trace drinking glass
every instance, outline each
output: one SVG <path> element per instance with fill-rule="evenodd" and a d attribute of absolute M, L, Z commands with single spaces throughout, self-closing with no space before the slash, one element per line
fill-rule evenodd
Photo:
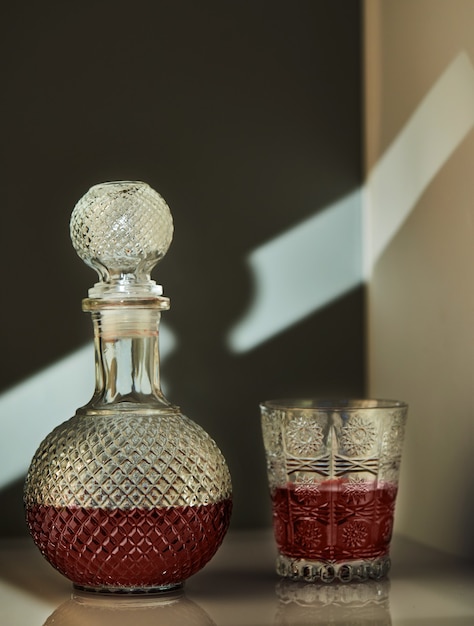
<path fill-rule="evenodd" d="M 364 399 L 321 400 L 315 399 L 284 399 L 264 402 L 260 405 L 264 445 L 266 454 L 269 485 L 273 508 L 273 528 L 278 551 L 276 570 L 282 577 L 311 582 L 349 582 L 384 578 L 392 565 L 389 553 L 408 405 L 399 401 Z"/>

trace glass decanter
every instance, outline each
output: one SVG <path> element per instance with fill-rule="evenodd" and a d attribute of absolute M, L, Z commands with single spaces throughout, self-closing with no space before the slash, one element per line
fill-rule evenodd
<path fill-rule="evenodd" d="M 160 387 L 159 352 L 159 324 L 161 312 L 169 308 L 169 299 L 162 296 L 162 289 L 150 277 L 151 270 L 167 251 L 172 239 L 173 223 L 169 208 L 161 196 L 144 182 L 122 181 L 95 185 L 77 203 L 71 217 L 71 238 L 78 255 L 99 273 L 99 279 L 83 302 L 83 309 L 91 313 L 94 327 L 96 385 L 92 399 L 70 419 L 54 429 L 40 445 L 31 463 L 26 479 L 24 496 L 27 521 L 32 537 L 46 559 L 78 588 L 114 592 L 140 592 L 165 590 L 182 585 L 183 581 L 203 567 L 217 551 L 229 526 L 232 505 L 230 475 L 224 457 L 211 437 L 165 398 Z"/>

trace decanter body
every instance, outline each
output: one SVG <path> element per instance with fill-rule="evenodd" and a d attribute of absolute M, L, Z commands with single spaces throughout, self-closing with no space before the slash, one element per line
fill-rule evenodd
<path fill-rule="evenodd" d="M 161 295 L 161 288 L 150 279 L 151 268 L 165 254 L 171 240 L 172 222 L 168 207 L 160 196 L 145 183 L 119 182 L 94 186 L 77 204 L 71 219 L 71 235 L 78 254 L 99 272 L 101 280 L 90 290 L 82 308 L 92 314 L 95 341 L 96 387 L 92 399 L 71 418 L 52 431 L 41 444 L 32 461 L 25 484 L 25 503 L 28 526 L 35 542 L 48 561 L 79 588 L 107 591 L 133 592 L 154 591 L 178 586 L 204 566 L 217 551 L 229 526 L 232 505 L 230 475 L 222 454 L 210 436 L 164 397 L 160 385 L 159 352 L 159 326 L 161 311 L 169 309 L 169 300 Z"/>

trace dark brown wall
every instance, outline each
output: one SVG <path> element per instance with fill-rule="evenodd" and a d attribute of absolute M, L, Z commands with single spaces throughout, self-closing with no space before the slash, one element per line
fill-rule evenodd
<path fill-rule="evenodd" d="M 96 277 L 76 256 L 69 242 L 68 223 L 73 205 L 91 185 L 105 180 L 141 179 L 160 191 L 171 206 L 175 222 L 175 241 L 154 277 L 172 300 L 172 309 L 164 318 L 180 342 L 164 369 L 170 398 L 214 436 L 230 462 L 235 488 L 234 525 L 249 526 L 269 523 L 264 461 L 259 428 L 258 401 L 269 397 L 300 394 L 363 394 L 363 295 L 360 288 L 248 353 L 233 356 L 226 345 L 227 334 L 249 305 L 254 288 L 244 260 L 249 251 L 361 185 L 361 130 L 360 5 L 346 0 L 249 1 L 185 0 L 86 1 L 78 3 L 47 1 L 11 3 L 0 10 L 2 99 L 0 103 L 2 212 L 2 362 L 0 390 L 4 390 L 90 340 L 91 323 L 81 311 L 80 301 Z M 5 489 L 0 500 L 21 511 L 19 484 Z"/>

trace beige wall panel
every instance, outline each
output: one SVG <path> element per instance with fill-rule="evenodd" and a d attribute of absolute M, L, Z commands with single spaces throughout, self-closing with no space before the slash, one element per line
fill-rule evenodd
<path fill-rule="evenodd" d="M 368 316 L 369 392 L 375 396 L 391 396 L 408 401 L 410 409 L 397 515 L 397 531 L 443 550 L 465 556 L 474 557 L 474 462 L 474 136 L 470 114 L 474 87 L 473 69 L 474 53 L 474 2 L 467 0 L 367 0 L 366 5 L 366 137 L 368 249 L 378 249 L 380 238 L 385 242 L 379 254 L 369 259 Z M 383 184 L 376 184 L 380 164 L 408 136 L 401 168 L 387 166 Z M 399 212 L 399 223 L 383 233 L 386 207 Z M 412 120 L 419 120 L 422 131 L 410 134 Z M 437 165 L 426 164 L 439 149 Z M 430 111 L 435 113 L 433 119 L 420 121 Z M 441 94 L 450 79 L 450 88 Z M 415 186 L 417 193 L 406 193 Z"/>

